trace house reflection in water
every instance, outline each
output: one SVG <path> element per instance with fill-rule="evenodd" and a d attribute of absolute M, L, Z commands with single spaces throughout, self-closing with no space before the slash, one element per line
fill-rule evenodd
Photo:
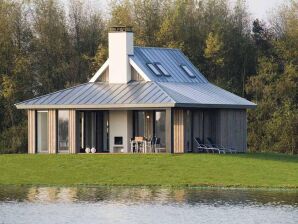
<path fill-rule="evenodd" d="M 246 204 L 257 205 L 291 205 L 298 206 L 298 192 L 294 190 L 292 191 L 276 191 L 254 190 L 233 190 L 213 188 L 171 188 L 149 187 L 62 187 L 35 187 L 13 186 L 0 186 L 0 202 L 13 201 L 35 203 L 92 203 L 123 204 L 178 204 L 194 204 L 227 205 L 242 205 Z"/>

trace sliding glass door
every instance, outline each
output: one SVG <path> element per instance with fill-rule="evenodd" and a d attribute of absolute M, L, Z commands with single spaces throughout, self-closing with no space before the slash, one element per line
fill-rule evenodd
<path fill-rule="evenodd" d="M 139 136 L 145 137 L 146 139 L 150 139 L 153 137 L 159 138 L 160 142 L 160 147 L 165 147 L 166 138 L 165 123 L 165 118 L 166 114 L 165 111 L 135 111 L 134 114 L 134 137 Z"/>
<path fill-rule="evenodd" d="M 39 153 L 44 152 L 48 152 L 48 112 L 46 111 L 37 111 L 37 121 L 36 119 L 37 125 L 37 133 L 36 131 L 37 137 L 37 152 Z"/>
<path fill-rule="evenodd" d="M 79 132 L 80 140 L 79 138 L 80 144 L 80 152 L 84 152 L 86 148 L 95 148 L 97 153 L 98 152 L 108 152 L 109 150 L 109 116 L 108 111 L 83 111 L 79 112 L 79 126 L 80 134 Z"/>
<path fill-rule="evenodd" d="M 58 152 L 68 152 L 69 148 L 69 111 L 67 110 L 58 110 Z"/>
<path fill-rule="evenodd" d="M 160 139 L 160 147 L 165 148 L 166 139 L 165 122 L 166 117 L 165 119 L 166 114 L 165 111 L 156 111 L 155 114 L 155 136 Z"/>
<path fill-rule="evenodd" d="M 144 137 L 147 139 L 151 139 L 153 136 L 153 112 L 151 111 L 135 111 L 134 116 L 134 132 L 135 136 L 139 136 Z"/>

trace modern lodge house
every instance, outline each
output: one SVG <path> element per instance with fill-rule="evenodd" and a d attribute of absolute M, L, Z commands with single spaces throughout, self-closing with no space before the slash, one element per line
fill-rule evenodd
<path fill-rule="evenodd" d="M 246 109 L 255 108 L 255 104 L 210 83 L 179 49 L 147 47 L 137 47 L 133 45 L 133 33 L 131 27 L 121 27 L 111 27 L 109 34 L 109 58 L 95 74 L 88 83 L 83 84 L 24 101 L 16 104 L 17 109 L 26 109 L 28 113 L 28 153 L 75 153 L 84 152 L 92 148 L 98 153 L 104 153 L 155 152 L 179 153 L 196 152 L 196 138 L 200 138 L 203 144 L 212 139 L 214 143 L 235 149 L 239 152 L 247 152 L 247 120 Z M 143 146 L 137 142 L 146 142 Z M 153 144 L 147 146 L 148 141 Z"/>

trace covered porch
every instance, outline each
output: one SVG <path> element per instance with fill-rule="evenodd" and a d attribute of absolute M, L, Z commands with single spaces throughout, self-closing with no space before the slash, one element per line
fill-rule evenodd
<path fill-rule="evenodd" d="M 246 111 L 242 109 L 215 109 L 193 108 L 141 108 L 137 109 L 106 110 L 84 109 L 70 109 L 28 110 L 28 153 L 83 153 L 87 152 L 106 153 L 176 153 L 199 152 L 196 139 L 200 139 L 203 144 L 209 144 L 210 139 L 216 144 L 236 149 L 239 152 L 246 152 Z"/>
<path fill-rule="evenodd" d="M 114 110 L 102 111 L 98 110 L 90 111 L 77 111 L 78 116 L 79 116 L 76 122 L 79 123 L 78 130 L 78 137 L 76 140 L 80 153 L 89 152 L 93 148 L 98 153 L 158 153 L 166 152 L 166 109 L 162 110 Z"/>

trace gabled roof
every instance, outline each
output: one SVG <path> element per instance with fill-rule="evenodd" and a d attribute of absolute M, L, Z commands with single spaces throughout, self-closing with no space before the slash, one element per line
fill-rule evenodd
<path fill-rule="evenodd" d="M 202 83 L 208 83 L 208 81 L 183 53 L 181 50 L 177 49 L 167 48 L 145 47 L 134 47 L 134 55 L 129 56 L 131 66 L 142 76 L 145 81 L 171 82 L 179 82 Z M 147 65 L 149 63 L 159 63 L 166 69 L 170 76 L 157 76 L 152 72 Z M 107 68 L 109 64 L 109 58 L 103 65 L 96 73 L 91 79 L 90 82 L 95 82 L 100 76 Z M 194 75 L 194 78 L 189 77 L 181 67 L 181 65 L 186 65 L 189 69 Z"/>
<path fill-rule="evenodd" d="M 190 61 L 182 52 L 181 50 L 177 49 L 167 48 L 145 47 L 134 47 L 134 55 L 129 58 L 146 74 L 150 81 L 167 82 L 180 82 L 201 83 L 208 83 L 207 79 L 203 76 L 200 72 Z M 169 77 L 165 76 L 157 76 L 149 69 L 147 65 L 149 63 L 159 63 L 167 70 L 170 75 Z M 195 78 L 191 78 L 185 73 L 181 67 L 181 65 L 186 65 L 192 72 L 195 76 Z"/>
<path fill-rule="evenodd" d="M 129 56 L 130 63 L 139 74 L 144 78 L 143 82 L 132 81 L 126 84 L 114 84 L 103 82 L 95 82 L 98 78 L 109 66 L 109 59 L 104 64 L 89 82 L 84 84 L 52 93 L 32 99 L 16 104 L 18 109 L 31 109 L 35 108 L 39 109 L 56 108 L 93 109 L 142 108 L 188 107 L 199 108 L 254 108 L 256 104 L 218 87 L 210 83 L 179 49 L 158 48 L 134 47 L 134 55 Z M 146 65 L 149 63 L 160 63 L 166 69 L 170 76 L 158 76 Z M 193 78 L 187 75 L 185 71 L 180 66 L 185 64 L 194 76 Z"/>
<path fill-rule="evenodd" d="M 131 108 L 144 108 L 167 107 L 183 107 L 210 108 L 254 108 L 255 104 L 213 85 L 208 83 L 180 83 L 158 82 L 131 82 L 126 84 L 92 83 L 87 83 L 52 93 L 29 100 L 16 104 L 18 109 L 42 108 L 71 108 L 80 109 Z"/>

